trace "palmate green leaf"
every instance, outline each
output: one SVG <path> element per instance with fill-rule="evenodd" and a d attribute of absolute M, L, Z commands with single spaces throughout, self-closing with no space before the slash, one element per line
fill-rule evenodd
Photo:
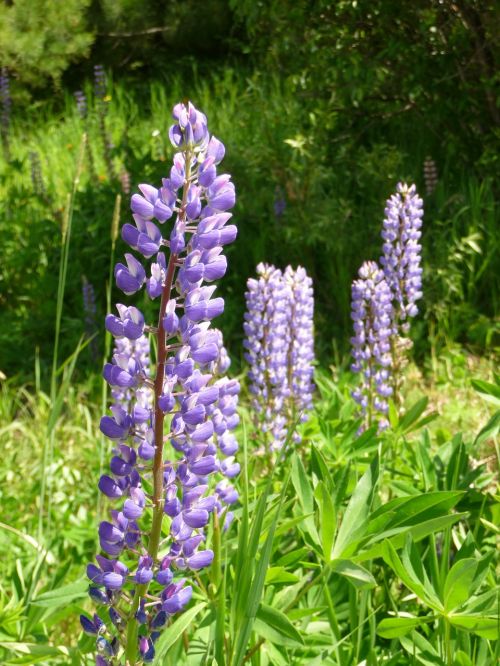
<path fill-rule="evenodd" d="M 335 559 L 330 562 L 330 567 L 333 572 L 343 576 L 358 589 L 368 589 L 376 586 L 376 582 L 372 574 L 365 568 L 349 559 Z"/>
<path fill-rule="evenodd" d="M 7 664 L 24 664 L 28 665 L 46 662 L 48 657 L 64 657 L 69 659 L 74 650 L 70 650 L 65 646 L 54 646 L 24 642 L 8 642 L 0 641 L 0 646 L 17 655 L 10 658 Z"/>
<path fill-rule="evenodd" d="M 332 478 L 325 460 L 322 453 L 313 445 L 311 445 L 311 464 L 313 472 L 319 480 L 324 482 L 327 486 L 331 493 L 333 489 L 333 483 Z"/>
<path fill-rule="evenodd" d="M 441 515 L 455 506 L 464 495 L 464 491 L 436 491 L 422 494 L 396 498 L 383 505 L 371 515 L 367 530 L 367 534 L 379 531 L 382 528 L 387 529 L 404 525 L 413 525 Z"/>
<path fill-rule="evenodd" d="M 499 632 L 499 623 L 498 614 L 492 616 L 464 614 L 453 614 L 448 615 L 448 619 L 452 625 L 458 629 L 461 629 L 478 635 L 489 640 L 498 640 Z"/>
<path fill-rule="evenodd" d="M 413 631 L 410 637 L 405 636 L 398 638 L 401 644 L 411 658 L 415 657 L 419 663 L 425 666 L 446 666 L 444 662 L 437 651 L 427 639 L 422 636 L 419 632 Z"/>
<path fill-rule="evenodd" d="M 470 598 L 472 583 L 476 574 L 478 564 L 477 560 L 470 558 L 466 558 L 460 560 L 453 565 L 449 571 L 445 581 L 444 590 L 444 608 L 446 613 L 461 606 Z"/>
<path fill-rule="evenodd" d="M 375 456 L 374 460 L 356 486 L 344 514 L 341 525 L 337 533 L 332 555 L 333 560 L 350 555 L 353 551 L 352 545 L 356 543 L 365 532 L 369 514 L 378 478 L 379 470 L 379 463 L 378 456 Z"/>
<path fill-rule="evenodd" d="M 431 608 L 439 613 L 442 613 L 443 608 L 441 603 L 434 594 L 430 595 L 424 584 L 424 582 L 418 579 L 412 569 L 408 570 L 399 557 L 394 547 L 390 541 L 386 540 L 383 545 L 383 558 L 386 563 L 400 579 L 404 585 Z"/>
<path fill-rule="evenodd" d="M 259 626 L 263 623 L 266 627 L 270 627 L 280 636 L 280 640 L 286 640 L 286 643 L 280 642 L 279 644 L 303 645 L 304 643 L 302 636 L 284 613 L 268 605 L 261 603 L 257 613 L 257 620 L 259 620 Z M 255 624 L 255 630 L 262 635 L 267 638 L 267 637 Z M 273 642 L 277 641 L 269 638 Z"/>
<path fill-rule="evenodd" d="M 427 621 L 430 621 L 434 618 L 400 616 L 398 617 L 384 618 L 379 624 L 377 628 L 377 633 L 380 637 L 388 639 L 399 638 L 406 635 L 411 631 L 422 625 Z"/>
<path fill-rule="evenodd" d="M 193 607 L 185 611 L 169 626 L 164 630 L 155 645 L 155 655 L 154 664 L 158 666 L 164 663 L 163 659 L 166 655 L 168 651 L 182 635 L 185 630 L 189 627 L 195 618 L 206 606 L 206 602 L 200 602 Z"/>
<path fill-rule="evenodd" d="M 40 607 L 55 609 L 66 606 L 77 600 L 87 596 L 88 592 L 88 581 L 83 579 L 62 587 L 46 592 L 40 595 L 32 601 L 32 605 Z"/>

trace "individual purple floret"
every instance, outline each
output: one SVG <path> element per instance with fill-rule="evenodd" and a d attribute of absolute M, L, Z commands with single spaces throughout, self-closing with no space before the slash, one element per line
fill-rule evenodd
<path fill-rule="evenodd" d="M 134 224 L 125 224 L 121 236 L 140 257 L 140 261 L 129 252 L 115 270 L 116 284 L 126 295 L 145 289 L 150 299 L 158 299 L 158 319 L 154 324 L 146 324 L 143 314 L 134 306 L 117 305 L 117 313 L 106 316 L 106 327 L 116 338 L 113 360 L 104 367 L 104 375 L 112 388 L 114 402 L 110 414 L 101 418 L 101 431 L 114 442 L 110 468 L 99 480 L 100 491 L 117 505 L 99 527 L 99 540 L 103 554 L 86 570 L 91 583 L 91 597 L 108 608 L 110 620 L 105 631 L 92 620 L 82 620 L 83 629 L 99 634 L 100 664 L 149 663 L 154 659 L 154 644 L 164 626 L 189 603 L 193 590 L 189 573 L 211 565 L 214 555 L 206 543 L 206 528 L 214 511 L 229 525 L 232 516 L 228 509 L 239 497 L 230 480 L 240 472 L 234 457 L 238 447 L 232 431 L 237 425 L 238 382 L 223 376 L 230 362 L 220 333 L 210 321 L 224 310 L 224 300 L 216 296 L 212 281 L 223 276 L 227 266 L 222 246 L 235 240 L 236 227 L 228 223 L 235 200 L 234 187 L 228 175 L 217 175 L 217 167 L 224 155 L 224 145 L 208 133 L 206 117 L 190 103 L 174 107 L 174 124 L 170 130 L 171 142 L 177 150 L 169 176 L 163 179 L 160 187 L 143 184 L 131 200 Z M 155 369 L 150 368 L 148 334 L 156 338 Z"/>
<path fill-rule="evenodd" d="M 393 295 L 394 311 L 395 334 L 399 335 L 399 326 L 405 334 L 409 329 L 408 319 L 413 317 L 419 312 L 416 303 L 422 296 L 422 289 L 421 246 L 419 242 L 421 235 L 421 231 L 423 211 L 423 202 L 416 192 L 415 185 L 409 186 L 403 183 L 398 183 L 396 194 L 391 196 L 386 205 L 382 232 L 383 246 L 383 254 L 380 261 L 388 285 Z"/>
<path fill-rule="evenodd" d="M 367 261 L 360 267 L 358 279 L 353 282 L 352 289 L 351 317 L 353 321 L 354 335 L 351 339 L 354 362 L 350 368 L 355 372 L 360 373 L 362 383 L 351 393 L 359 405 L 364 421 L 362 429 L 377 423 L 381 430 L 387 428 L 388 397 L 393 393 L 390 384 L 391 362 L 391 339 L 393 319 L 392 295 L 383 273 L 375 262 Z"/>
<path fill-rule="evenodd" d="M 74 92 L 74 96 L 76 103 L 78 114 L 84 120 L 87 116 L 88 109 L 86 96 L 84 92 L 80 90 Z"/>
<path fill-rule="evenodd" d="M 246 358 L 250 366 L 248 374 L 253 407 L 259 428 L 266 434 L 269 450 L 279 450 L 284 444 L 288 431 L 299 416 L 304 421 L 307 417 L 307 410 L 311 407 L 313 386 L 312 381 L 314 353 L 313 348 L 313 303 L 312 282 L 303 269 L 299 267 L 296 272 L 289 266 L 284 274 L 273 266 L 260 263 L 257 267 L 258 279 L 248 279 L 246 296 L 247 310 L 244 323 Z M 298 441 L 300 437 L 295 433 L 294 438 Z"/>

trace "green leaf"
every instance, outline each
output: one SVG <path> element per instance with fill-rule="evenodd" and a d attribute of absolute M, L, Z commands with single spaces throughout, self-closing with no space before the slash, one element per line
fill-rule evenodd
<path fill-rule="evenodd" d="M 408 654 L 409 654 L 413 660 L 414 655 L 418 661 L 425 666 L 445 666 L 445 662 L 441 658 L 438 653 L 428 640 L 422 636 L 419 632 L 413 631 L 410 637 L 400 637 L 399 641 Z"/>
<path fill-rule="evenodd" d="M 185 611 L 169 626 L 165 629 L 158 640 L 155 645 L 155 657 L 154 664 L 159 665 L 163 663 L 163 658 L 169 650 L 182 635 L 184 631 L 188 628 L 194 619 L 206 606 L 206 602 L 201 602 L 193 607 Z"/>
<path fill-rule="evenodd" d="M 293 584 L 299 581 L 298 577 L 292 573 L 288 572 L 284 567 L 276 566 L 278 567 L 272 567 L 267 570 L 265 578 L 265 585 L 278 584 L 283 584 L 288 583 Z"/>
<path fill-rule="evenodd" d="M 304 513 L 310 516 L 304 520 L 304 526 L 306 530 L 311 537 L 314 543 L 319 546 L 320 542 L 314 521 L 314 503 L 313 490 L 301 460 L 295 453 L 292 458 L 291 471 L 291 480 L 300 503 L 303 509 Z"/>
<path fill-rule="evenodd" d="M 487 617 L 483 615 L 473 616 L 475 615 L 449 615 L 448 618 L 451 624 L 457 628 L 462 629 L 468 632 L 474 633 L 489 640 L 498 640 L 498 616 Z"/>
<path fill-rule="evenodd" d="M 273 629 L 282 637 L 286 638 L 294 644 L 299 644 L 303 646 L 304 642 L 301 635 L 283 612 L 268 605 L 261 603 L 257 613 L 257 619 L 262 621 L 266 625 Z"/>
<path fill-rule="evenodd" d="M 485 426 L 481 430 L 476 437 L 474 444 L 475 447 L 483 444 L 487 440 L 495 438 L 498 434 L 500 430 L 500 411 L 496 411 Z"/>
<path fill-rule="evenodd" d="M 481 394 L 484 399 L 497 405 L 500 405 L 500 386 L 482 380 L 472 379 L 471 383 L 474 389 Z"/>
<path fill-rule="evenodd" d="M 341 525 L 338 531 L 332 555 L 333 560 L 350 555 L 350 545 L 357 541 L 365 532 L 369 513 L 371 507 L 378 478 L 379 468 L 378 456 L 375 456 L 373 462 L 358 483 L 349 502 L 343 517 Z"/>
<path fill-rule="evenodd" d="M 336 526 L 335 510 L 331 497 L 324 482 L 320 481 L 317 486 L 315 492 L 319 507 L 319 519 L 321 539 L 323 554 L 326 563 L 330 562 Z"/>
<path fill-rule="evenodd" d="M 384 618 L 379 624 L 377 628 L 377 633 L 380 637 L 389 639 L 398 638 L 404 636 L 411 631 L 425 623 L 427 618 L 413 617 L 395 617 L 393 618 Z"/>
<path fill-rule="evenodd" d="M 385 541 L 383 545 L 383 559 L 392 569 L 404 584 L 404 585 L 429 606 L 438 612 L 442 612 L 442 607 L 440 603 L 435 603 L 434 599 L 429 599 L 427 592 L 423 583 L 414 576 L 413 572 L 408 571 L 401 561 L 394 547 L 390 541 Z"/>
<path fill-rule="evenodd" d="M 365 568 L 351 560 L 345 559 L 333 559 L 330 565 L 332 571 L 347 578 L 357 589 L 366 589 L 376 587 L 376 582 L 372 574 Z"/>
<path fill-rule="evenodd" d="M 404 415 L 401 419 L 398 425 L 398 431 L 405 433 L 410 431 L 412 426 L 419 418 L 425 410 L 428 404 L 428 397 L 424 397 L 416 402 Z"/>
<path fill-rule="evenodd" d="M 449 571 L 445 581 L 444 590 L 444 608 L 446 613 L 460 606 L 471 597 L 470 588 L 477 569 L 477 560 L 470 558 L 466 558 L 460 560 L 453 565 Z"/>
<path fill-rule="evenodd" d="M 89 584 L 87 580 L 83 579 L 65 586 L 42 594 L 32 601 L 32 605 L 47 608 L 59 608 L 70 604 L 76 600 L 87 596 Z"/>

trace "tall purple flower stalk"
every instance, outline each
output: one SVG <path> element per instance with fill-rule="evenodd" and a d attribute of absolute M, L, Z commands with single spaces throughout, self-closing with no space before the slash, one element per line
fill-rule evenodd
<path fill-rule="evenodd" d="M 182 610 L 191 598 L 190 572 L 210 565 L 215 554 L 205 546 L 205 529 L 214 513 L 231 520 L 227 508 L 239 498 L 229 480 L 240 472 L 234 457 L 238 445 L 231 431 L 237 424 L 238 382 L 221 375 L 229 366 L 220 331 L 211 327 L 211 320 L 223 312 L 224 300 L 214 295 L 216 287 L 211 283 L 225 275 L 227 264 L 222 247 L 234 241 L 237 231 L 227 211 L 235 204 L 235 190 L 228 174 L 217 175 L 217 167 L 224 157 L 224 145 L 208 133 L 206 117 L 190 103 L 175 105 L 169 136 L 176 151 L 169 177 L 163 179 L 161 188 L 143 184 L 130 200 L 135 224 L 124 224 L 121 237 L 145 259 L 151 259 L 149 270 L 131 252 L 114 268 L 117 285 L 126 295 L 138 292 L 144 285 L 149 298 L 160 300 L 157 324 L 147 324 L 142 313 L 134 306 L 117 305 L 118 313 L 106 316 L 106 327 L 118 340 L 138 341 L 146 332 L 156 337 L 156 359 L 154 375 L 137 349 L 129 354 L 123 345 L 103 371 L 113 390 L 130 390 L 130 401 L 111 406 L 112 415 L 101 418 L 101 431 L 115 443 L 109 472 L 99 480 L 100 491 L 118 504 L 110 519 L 99 524 L 99 538 L 102 552 L 87 570 L 92 598 L 107 607 L 111 624 L 105 630 L 101 616 L 81 617 L 84 630 L 97 636 L 98 665 L 151 662 L 154 656 L 154 643 L 172 616 Z M 173 219 L 167 235 L 157 225 Z M 219 474 L 222 479 L 214 488 L 213 478 Z"/>
<path fill-rule="evenodd" d="M 95 335 L 97 331 L 97 312 L 95 292 L 93 287 L 84 274 L 82 277 L 82 291 L 84 318 L 85 330 L 88 337 L 91 338 L 89 345 L 90 353 L 93 361 L 97 361 L 99 354 L 99 348 L 98 341 Z"/>
<path fill-rule="evenodd" d="M 88 110 L 86 96 L 84 92 L 80 90 L 74 92 L 74 96 L 78 113 L 81 119 L 86 119 Z"/>
<path fill-rule="evenodd" d="M 375 262 L 367 261 L 360 267 L 358 279 L 353 282 L 352 287 L 351 317 L 354 325 L 354 335 L 351 339 L 354 362 L 351 367 L 353 371 L 361 374 L 361 383 L 352 393 L 354 399 L 359 405 L 364 421 L 362 428 L 378 423 L 380 430 L 387 428 L 388 397 L 393 393 L 390 383 L 391 367 L 391 339 L 393 318 L 392 295 L 383 273 Z"/>
<path fill-rule="evenodd" d="M 423 202 L 416 192 L 415 185 L 408 186 L 404 183 L 398 183 L 395 194 L 389 198 L 386 205 L 382 231 L 383 251 L 380 261 L 388 285 L 393 295 L 394 307 L 395 334 L 399 335 L 399 327 L 406 334 L 409 330 L 409 324 L 408 319 L 414 317 L 419 312 L 416 303 L 422 296 L 422 288 L 421 247 L 420 243 L 423 209 Z"/>
<path fill-rule="evenodd" d="M 244 323 L 246 358 L 250 366 L 248 373 L 253 410 L 256 416 L 256 424 L 265 434 L 267 447 L 272 451 L 281 449 L 289 431 L 299 416 L 304 421 L 312 404 L 313 385 L 312 381 L 314 353 L 313 344 L 313 300 L 312 281 L 301 266 L 295 272 L 290 266 L 283 272 L 271 265 L 259 264 L 257 268 L 257 279 L 248 279 L 246 296 L 247 310 Z M 299 442 L 300 436 L 294 432 L 294 439 Z"/>
<path fill-rule="evenodd" d="M 0 131 L 5 155 L 8 160 L 10 153 L 9 138 L 9 134 L 11 113 L 12 101 L 10 93 L 10 84 L 8 71 L 4 66 L 0 73 Z"/>

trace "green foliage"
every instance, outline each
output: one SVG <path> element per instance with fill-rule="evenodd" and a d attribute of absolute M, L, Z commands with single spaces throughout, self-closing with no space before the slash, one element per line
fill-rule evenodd
<path fill-rule="evenodd" d="M 64 4 L 48 0 L 15 0 L 0 5 L 0 41 L 2 45 L 2 65 L 7 67 L 20 81 L 36 86 L 41 86 L 49 79 L 58 84 L 62 75 L 71 63 L 79 61 L 88 56 L 94 37 L 93 32 L 87 27 L 87 12 L 92 0 L 65 0 Z"/>

